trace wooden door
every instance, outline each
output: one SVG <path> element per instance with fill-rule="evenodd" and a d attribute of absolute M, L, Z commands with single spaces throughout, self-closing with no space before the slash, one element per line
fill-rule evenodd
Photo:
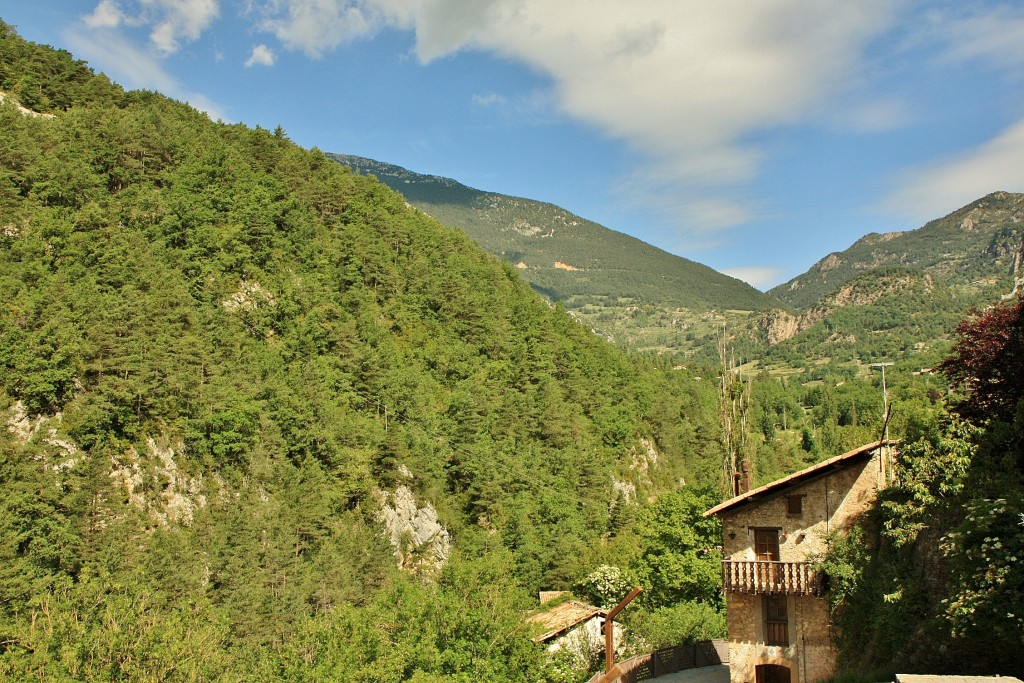
<path fill-rule="evenodd" d="M 791 683 L 791 672 L 788 667 L 777 665 L 765 664 L 767 665 L 759 665 L 755 666 L 756 683 Z"/>

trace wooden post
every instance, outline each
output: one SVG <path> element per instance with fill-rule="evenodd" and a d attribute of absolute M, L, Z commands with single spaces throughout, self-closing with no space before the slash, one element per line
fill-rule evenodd
<path fill-rule="evenodd" d="M 642 587 L 637 586 L 617 605 L 607 613 L 604 626 L 605 634 L 605 668 L 606 674 L 610 672 L 614 666 L 614 619 L 620 611 L 642 592 Z"/>

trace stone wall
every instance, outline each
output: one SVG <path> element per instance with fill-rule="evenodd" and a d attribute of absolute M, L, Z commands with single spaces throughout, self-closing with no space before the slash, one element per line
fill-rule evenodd
<path fill-rule="evenodd" d="M 780 561 L 811 561 L 824 553 L 828 534 L 835 529 L 841 531 L 872 506 L 884 480 L 879 452 L 870 458 L 823 474 L 819 477 L 783 490 L 734 511 L 723 513 L 723 542 L 725 558 L 740 561 L 754 561 L 753 530 L 759 528 L 780 528 Z M 787 496 L 803 495 L 803 513 L 795 517 L 787 513 Z"/>
<path fill-rule="evenodd" d="M 734 511 L 722 513 L 724 558 L 736 561 L 756 560 L 753 545 L 754 530 L 760 528 L 780 528 L 780 560 L 787 562 L 816 561 L 826 552 L 828 535 L 834 531 L 842 533 L 873 505 L 886 479 L 881 454 L 876 451 L 870 458 L 846 463 L 813 479 L 782 488 Z M 787 599 L 789 646 L 770 646 L 765 644 L 764 596 L 728 592 L 726 596 L 729 633 L 731 683 L 754 683 L 757 665 L 770 664 L 786 666 L 791 672 L 791 683 L 814 683 L 828 679 L 835 670 L 835 653 L 826 598 L 790 595 Z M 788 514 L 787 496 L 802 495 L 802 512 L 798 515 Z"/>

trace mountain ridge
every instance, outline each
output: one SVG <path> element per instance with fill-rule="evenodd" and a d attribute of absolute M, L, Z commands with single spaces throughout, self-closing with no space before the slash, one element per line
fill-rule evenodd
<path fill-rule="evenodd" d="M 444 223 L 463 230 L 488 251 L 514 264 L 534 288 L 556 301 L 566 302 L 574 297 L 593 296 L 633 299 L 646 303 L 679 306 L 698 310 L 721 309 L 763 310 L 772 306 L 774 301 L 746 283 L 691 260 L 672 254 L 624 233 L 602 226 L 550 203 L 475 189 L 441 176 L 420 174 L 396 165 L 356 156 L 332 153 L 328 156 L 360 173 L 368 173 L 404 196 L 408 202 Z"/>
<path fill-rule="evenodd" d="M 1024 194 L 995 191 L 940 218 L 929 221 L 919 228 L 907 231 L 865 234 L 845 250 L 826 255 L 804 273 L 766 292 L 798 310 L 809 306 L 860 273 L 884 266 L 912 267 L 963 286 L 974 284 L 984 289 L 997 285 L 1002 288 L 1019 276 L 1024 245 Z M 978 278 L 995 279 L 995 282 L 980 282 Z"/>

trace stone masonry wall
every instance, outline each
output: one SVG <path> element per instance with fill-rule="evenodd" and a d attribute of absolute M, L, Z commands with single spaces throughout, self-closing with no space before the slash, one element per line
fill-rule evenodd
<path fill-rule="evenodd" d="M 835 531 L 841 533 L 874 504 L 878 490 L 885 484 L 880 455 L 877 451 L 871 458 L 829 471 L 809 481 L 786 488 L 732 512 L 723 513 L 723 542 L 725 558 L 740 561 L 755 561 L 753 544 L 754 528 L 780 528 L 780 560 L 792 562 L 817 560 L 825 553 L 828 533 Z M 726 596 L 730 646 L 731 683 L 753 683 L 757 664 L 774 664 L 786 666 L 791 670 L 791 683 L 816 683 L 830 677 L 834 670 L 835 656 L 826 599 L 812 596 L 787 596 L 790 646 L 769 646 L 764 644 L 764 596 L 728 592 Z M 787 497 L 791 495 L 804 495 L 802 515 L 787 514 Z"/>

